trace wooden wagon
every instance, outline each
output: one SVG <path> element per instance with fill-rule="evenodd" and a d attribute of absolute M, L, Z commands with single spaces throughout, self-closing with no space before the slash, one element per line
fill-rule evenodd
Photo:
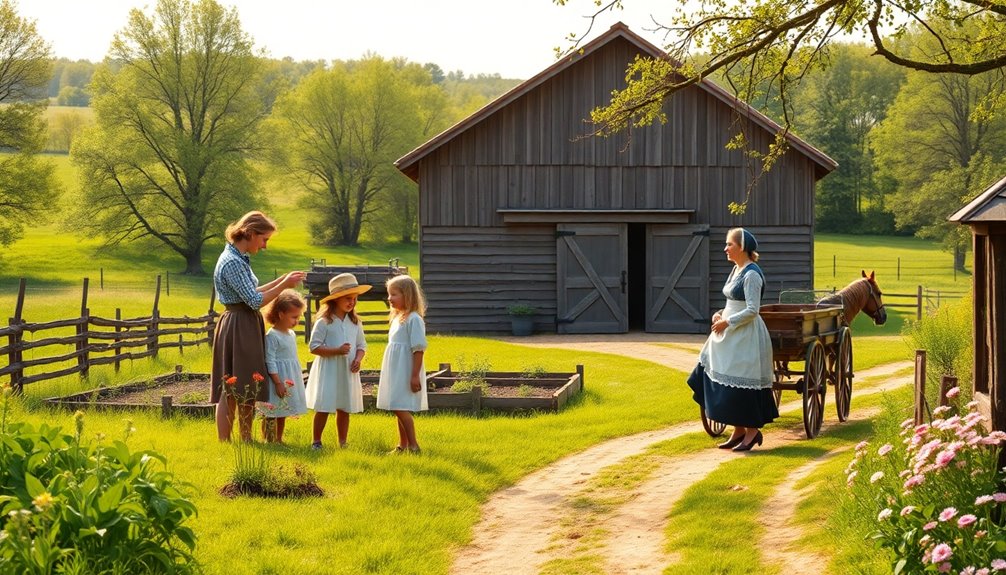
<path fill-rule="evenodd" d="M 835 400 L 839 421 L 845 421 L 848 417 L 851 401 L 853 373 L 852 340 L 851 332 L 845 320 L 842 306 L 822 306 L 812 303 L 799 304 L 771 304 L 760 307 L 760 314 L 768 329 L 772 341 L 774 370 L 773 395 L 778 406 L 783 390 L 793 390 L 802 395 L 804 428 L 808 438 L 817 437 L 821 427 L 828 382 L 835 388 Z M 726 426 L 707 418 L 703 410 L 701 415 L 704 428 L 711 436 L 719 436 Z M 791 367 L 790 362 L 803 362 L 803 366 Z"/>
<path fill-rule="evenodd" d="M 373 285 L 372 289 L 365 293 L 360 295 L 359 299 L 365 301 L 382 301 L 386 303 L 387 297 L 386 281 L 395 276 L 408 273 L 408 266 L 399 266 L 397 258 L 389 260 L 387 266 L 379 265 L 327 265 L 326 260 L 311 260 L 311 269 L 307 272 L 304 284 L 309 292 L 309 298 L 314 301 L 314 306 L 317 311 L 319 301 L 329 294 L 328 283 L 330 279 L 341 273 L 351 273 L 355 275 L 359 283 Z"/>

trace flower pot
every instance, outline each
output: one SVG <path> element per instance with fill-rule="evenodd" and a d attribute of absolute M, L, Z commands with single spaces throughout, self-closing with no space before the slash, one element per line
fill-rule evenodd
<path fill-rule="evenodd" d="M 533 316 L 511 316 L 511 320 L 512 334 L 515 336 L 528 336 L 533 333 L 534 321 Z"/>

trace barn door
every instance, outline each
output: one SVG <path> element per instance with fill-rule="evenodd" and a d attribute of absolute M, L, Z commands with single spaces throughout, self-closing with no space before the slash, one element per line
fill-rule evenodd
<path fill-rule="evenodd" d="M 647 227 L 647 246 L 646 331 L 666 333 L 703 333 L 709 330 L 708 262 L 709 252 L 709 229 L 707 225 L 672 225 L 654 224 Z"/>
<path fill-rule="evenodd" d="M 625 224 L 557 224 L 557 329 L 559 333 L 623 333 L 628 331 L 627 262 L 627 228 Z"/>

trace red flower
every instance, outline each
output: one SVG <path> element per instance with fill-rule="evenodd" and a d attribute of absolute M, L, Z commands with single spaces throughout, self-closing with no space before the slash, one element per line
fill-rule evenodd
<path fill-rule="evenodd" d="M 258 383 L 263 382 L 265 378 L 260 374 L 257 372 L 252 373 L 252 378 L 254 382 Z"/>
<path fill-rule="evenodd" d="M 225 377 L 225 382 L 226 384 L 231 386 L 235 385 L 237 381 L 237 377 L 235 376 Z"/>
<path fill-rule="evenodd" d="M 294 386 L 294 382 L 291 380 L 287 379 L 284 383 L 285 383 L 286 387 L 292 387 Z"/>

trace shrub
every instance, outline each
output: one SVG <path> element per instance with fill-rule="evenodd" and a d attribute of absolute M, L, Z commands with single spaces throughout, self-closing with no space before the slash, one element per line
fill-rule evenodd
<path fill-rule="evenodd" d="M 74 433 L 68 435 L 60 428 L 42 424 L 38 428 L 25 423 L 7 423 L 9 390 L 5 390 L 0 448 L 0 573 L 21 573 L 85 572 L 90 573 L 194 573 L 200 571 L 193 557 L 196 539 L 186 522 L 197 513 L 194 505 L 187 499 L 172 474 L 162 469 L 167 463 L 163 456 L 152 450 L 131 452 L 125 441 L 83 441 L 84 413 L 76 412 Z M 132 425 L 127 423 L 127 438 Z"/>
<path fill-rule="evenodd" d="M 980 427 L 983 417 L 975 411 L 976 402 L 968 403 L 969 412 L 958 415 L 958 398 L 954 397 L 952 406 L 939 407 L 933 412 L 937 418 L 932 423 L 914 426 L 912 419 L 904 421 L 899 432 L 878 436 L 889 440 L 876 447 L 864 441 L 857 445 L 855 456 L 845 471 L 852 501 L 861 508 L 860 517 L 871 523 L 872 537 L 880 546 L 891 550 L 894 574 L 935 572 L 970 573 L 990 573 L 1006 569 L 1006 493 L 999 492 L 998 452 L 1006 433 L 998 431 L 985 434 Z M 960 390 L 955 388 L 950 395 L 956 395 Z"/>
<path fill-rule="evenodd" d="M 973 349 L 972 301 L 969 296 L 957 302 L 941 306 L 934 314 L 906 324 L 903 334 L 915 349 L 922 349 L 926 351 L 927 372 L 927 400 L 930 405 L 936 405 L 940 381 L 943 375 L 957 376 L 962 389 L 970 390 Z"/>
<path fill-rule="evenodd" d="M 527 379 L 537 379 L 542 378 L 546 376 L 548 372 L 543 366 L 537 365 L 532 365 L 525 367 L 522 371 L 521 377 Z"/>
<path fill-rule="evenodd" d="M 512 316 L 532 316 L 537 312 L 536 308 L 528 304 L 512 304 L 507 307 L 508 314 Z"/>
<path fill-rule="evenodd" d="M 469 364 L 464 355 L 458 357 L 456 361 L 459 368 L 459 378 L 451 387 L 452 392 L 463 393 L 469 392 L 476 387 L 480 387 L 484 392 L 489 386 L 487 379 L 487 375 L 491 369 L 491 363 L 486 357 L 476 356 Z"/>

